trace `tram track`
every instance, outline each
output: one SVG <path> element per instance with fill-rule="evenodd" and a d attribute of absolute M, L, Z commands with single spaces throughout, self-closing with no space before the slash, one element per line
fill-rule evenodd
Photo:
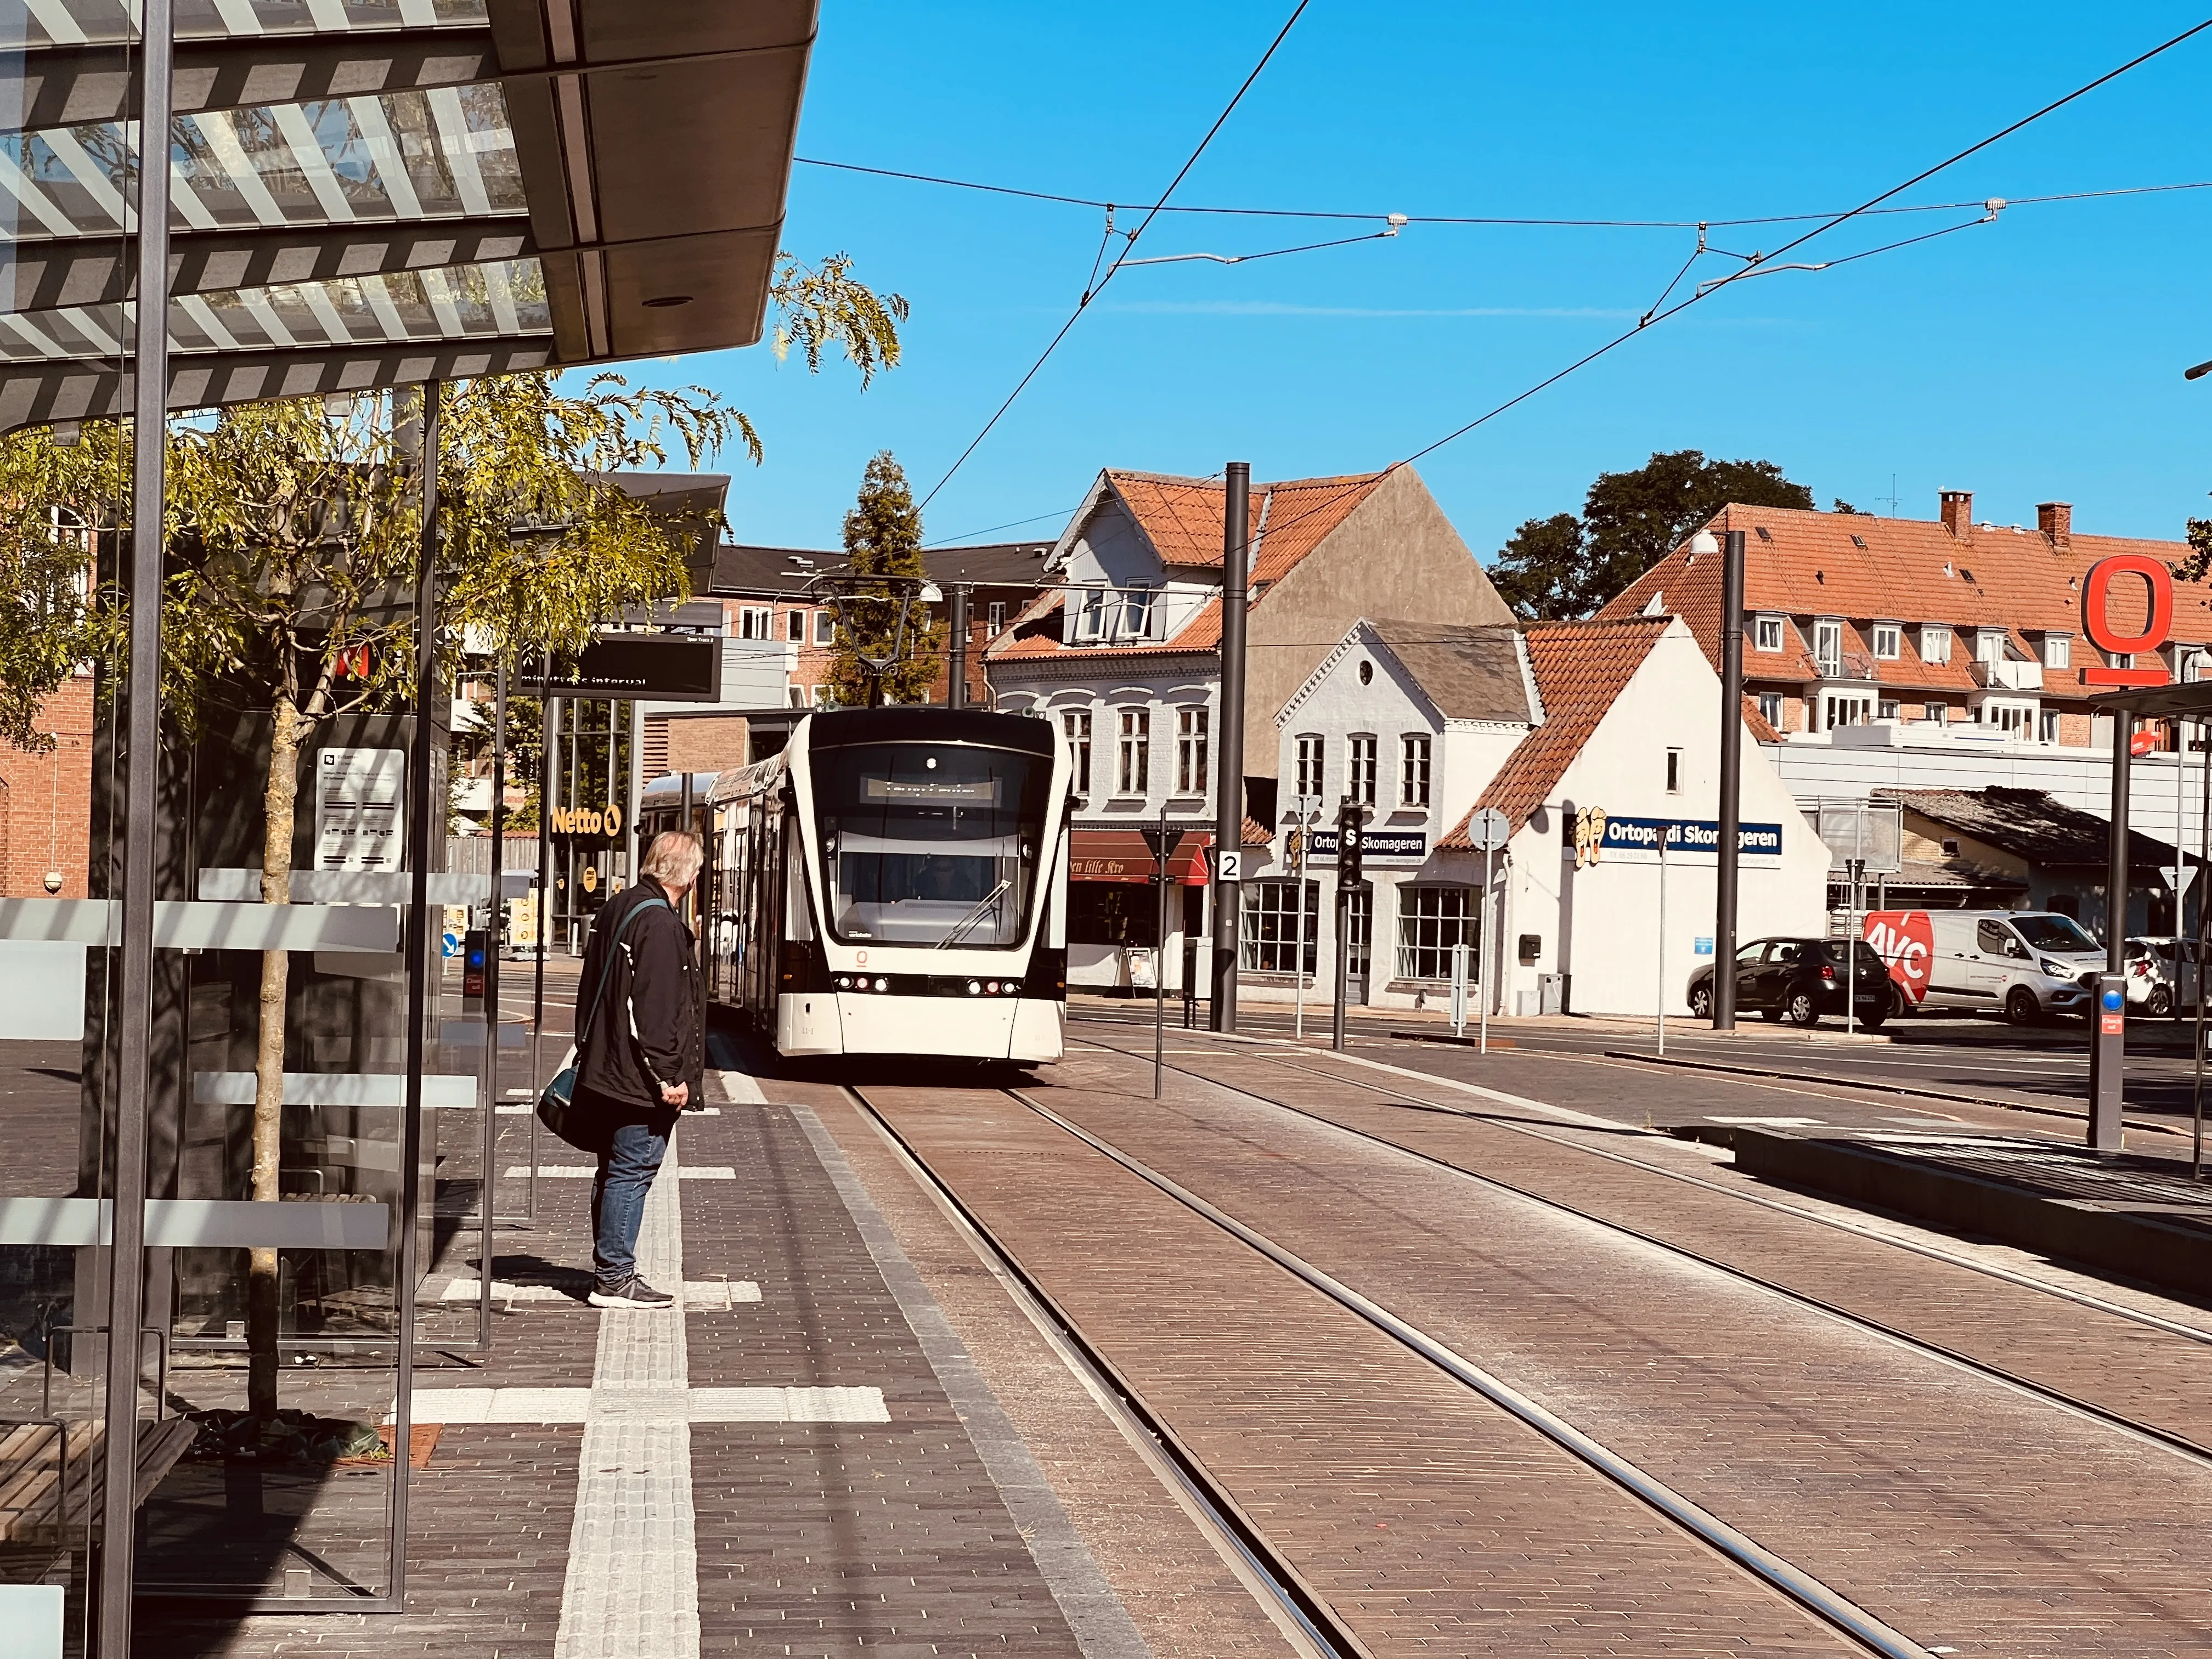
<path fill-rule="evenodd" d="M 1327 1115 L 1187 1068 L 1176 1067 L 1184 1074 L 1473 1182 L 1589 1223 L 1777 1295 L 1796 1304 L 1990 1379 L 2036 1399 L 2164 1447 L 2212 1469 L 2212 1447 L 2179 1432 L 2142 1421 L 1950 1346 L 1606 1215 L 1339 1121 Z M 1759 1198 L 1643 1162 L 1458 1109 L 1425 1106 L 1418 1109 L 1462 1115 L 1711 1190 L 1756 1202 Z M 1995 1275 L 2200 1342 L 2212 1343 L 2212 1334 L 2143 1315 L 2019 1275 Z M 1290 1068 L 1380 1093 L 1401 1092 L 1301 1066 Z M 1815 1212 L 1776 1205 L 1791 1214 L 1824 1222 Z M 1936 1259 L 1979 1267 L 1965 1258 L 1942 1253 Z M 1133 1060 L 1149 1057 L 1116 1049 Z M 1899 1243 L 1871 1232 L 1881 1243 Z"/>
<path fill-rule="evenodd" d="M 1415 1088 L 1391 1087 L 1288 1060 L 1263 1048 L 1219 1050 L 1224 1059 L 1251 1059 L 1372 1094 L 1399 1109 L 1455 1116 L 1614 1164 L 1978 1274 L 2199 1344 L 2212 1346 L 2212 1330 L 2116 1302 L 1926 1242 L 1708 1179 L 1541 1129 L 1494 1112 L 1485 1112 L 1439 1101 L 1412 1099 Z M 1477 1085 L 1373 1061 L 1358 1061 L 1444 1090 L 1462 1091 L 1525 1109 L 1565 1110 Z M 1294 1105 L 1261 1095 L 1193 1068 L 1170 1063 L 1167 1068 L 1344 1129 L 1346 1126 Z M 1137 1061 L 1150 1061 L 1150 1053 L 1100 1042 L 1099 1048 Z M 1601 1132 L 1632 1136 L 1652 1133 L 1626 1125 L 1610 1125 Z M 1371 1134 L 1369 1138 L 1397 1148 L 1398 1144 Z M 2146 1286 L 2148 1294 L 2165 1294 Z"/>
<path fill-rule="evenodd" d="M 1932 1652 L 1796 1565 L 1771 1550 L 1451 1347 L 1114 1144 L 1013 1087 L 993 1091 L 1109 1159 L 1382 1334 L 1610 1482 L 1745 1574 L 1844 1637 L 1863 1651 L 1893 1659 L 1933 1659 Z M 1182 1478 L 1202 1493 L 1218 1523 L 1267 1575 L 1272 1592 L 1333 1653 L 1366 1653 L 1355 1632 L 1303 1578 L 1163 1419 L 924 1154 L 861 1090 L 847 1085 L 843 1091 L 930 1189 L 963 1220 L 965 1230 L 1014 1276 L 1136 1420 L 1170 1454 Z"/>

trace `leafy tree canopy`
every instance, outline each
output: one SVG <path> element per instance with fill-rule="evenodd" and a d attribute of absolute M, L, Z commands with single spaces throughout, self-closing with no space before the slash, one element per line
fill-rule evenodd
<path fill-rule="evenodd" d="M 1729 503 L 1810 509 L 1815 505 L 1810 489 L 1787 478 L 1779 467 L 1766 460 L 1713 461 L 1695 449 L 1654 453 L 1646 465 L 1632 471 L 1601 473 L 1589 489 L 1581 517 L 1565 513 L 1525 521 L 1503 548 L 1489 574 L 1499 594 L 1519 615 L 1533 619 L 1580 618 L 1595 611 Z"/>
<path fill-rule="evenodd" d="M 945 625 L 933 620 L 918 597 L 925 569 L 921 550 L 921 520 L 902 469 L 890 451 L 883 451 L 868 462 L 854 507 L 845 515 L 842 530 L 849 574 L 837 597 L 837 629 L 830 680 L 839 703 L 848 705 L 921 702 L 933 683 L 936 659 L 944 641 Z"/>

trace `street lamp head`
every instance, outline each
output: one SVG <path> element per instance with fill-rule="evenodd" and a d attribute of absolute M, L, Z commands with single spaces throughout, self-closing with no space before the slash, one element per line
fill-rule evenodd
<path fill-rule="evenodd" d="M 2212 361 L 2206 361 L 2185 370 L 2185 380 L 2194 380 L 2203 377 L 2209 373 L 2212 373 Z"/>

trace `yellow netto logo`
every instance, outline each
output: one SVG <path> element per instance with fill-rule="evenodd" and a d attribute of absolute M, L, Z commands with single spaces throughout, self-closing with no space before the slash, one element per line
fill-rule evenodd
<path fill-rule="evenodd" d="M 550 815 L 553 831 L 556 835 L 613 836 L 620 834 L 623 820 L 622 811 L 618 805 L 611 804 L 603 809 L 581 807 L 555 809 Z"/>

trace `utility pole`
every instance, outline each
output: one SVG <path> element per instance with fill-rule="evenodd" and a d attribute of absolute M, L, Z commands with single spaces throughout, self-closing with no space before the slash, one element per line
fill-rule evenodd
<path fill-rule="evenodd" d="M 969 584 L 959 583 L 952 588 L 951 612 L 951 653 L 949 668 L 947 706 L 957 710 L 969 706 L 966 684 L 971 588 Z"/>
<path fill-rule="evenodd" d="M 1232 1033 L 1236 1029 L 1240 887 L 1233 874 L 1224 880 L 1222 872 L 1236 872 L 1241 861 L 1247 592 L 1249 570 L 1249 464 L 1233 460 L 1225 465 L 1224 553 L 1220 629 L 1220 689 L 1216 776 L 1218 796 L 1211 1016 L 1212 1030 Z"/>
<path fill-rule="evenodd" d="M 1733 530 L 1725 532 L 1721 645 L 1723 658 L 1717 866 L 1712 1006 L 1712 1026 L 1718 1032 L 1735 1030 L 1735 959 L 1740 868 L 1745 532 Z"/>

